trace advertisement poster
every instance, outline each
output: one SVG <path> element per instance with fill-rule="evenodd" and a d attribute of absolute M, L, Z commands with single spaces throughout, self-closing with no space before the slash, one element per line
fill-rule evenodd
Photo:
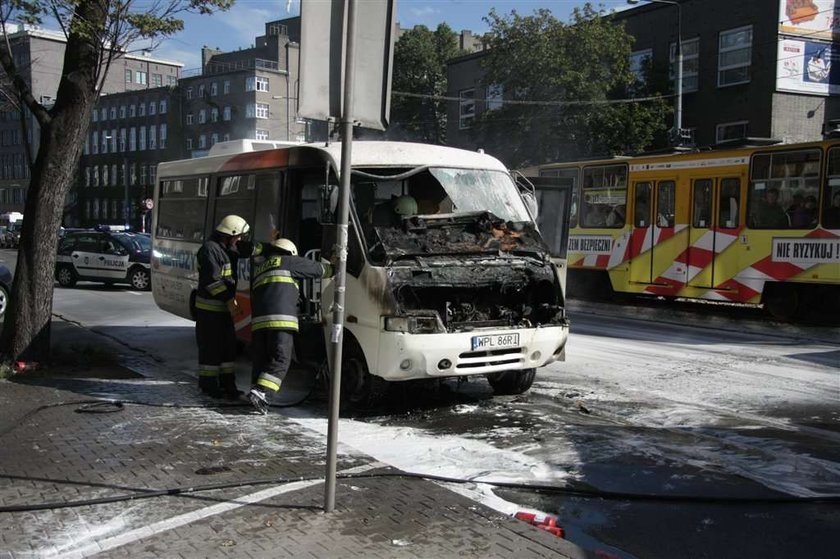
<path fill-rule="evenodd" d="M 840 47 L 827 43 L 807 40 L 783 39 L 779 41 L 777 71 L 777 90 L 782 91 L 823 95 L 829 95 L 840 94 Z"/>
<path fill-rule="evenodd" d="M 781 34 L 802 36 L 812 39 L 832 40 L 840 38 L 840 0 L 779 0 L 780 11 L 779 18 L 780 23 L 779 30 Z"/>

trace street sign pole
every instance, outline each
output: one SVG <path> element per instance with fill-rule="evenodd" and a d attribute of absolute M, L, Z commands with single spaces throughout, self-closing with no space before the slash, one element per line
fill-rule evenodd
<path fill-rule="evenodd" d="M 333 321 L 331 336 L 332 372 L 330 382 L 330 408 L 327 443 L 327 473 L 325 483 L 325 512 L 332 512 L 335 507 L 336 473 L 338 429 L 342 364 L 342 346 L 345 315 L 345 297 L 349 210 L 353 120 L 352 109 L 353 105 L 354 45 L 356 5 L 356 0 L 346 0 L 347 20 L 347 27 L 345 35 L 345 65 L 342 118 L 340 128 L 342 146 L 336 242 L 335 248 L 338 258 L 334 284 Z"/>

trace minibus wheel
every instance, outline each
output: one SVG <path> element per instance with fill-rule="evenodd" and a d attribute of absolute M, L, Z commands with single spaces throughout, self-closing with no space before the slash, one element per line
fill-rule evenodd
<path fill-rule="evenodd" d="M 505 371 L 497 373 L 491 373 L 486 375 L 487 379 L 496 395 L 512 395 L 521 394 L 529 390 L 532 385 L 535 378 L 536 370 L 532 368 L 523 370 Z"/>
<path fill-rule="evenodd" d="M 342 401 L 351 408 L 363 410 L 374 408 L 383 402 L 388 390 L 388 382 L 380 377 L 374 375 L 369 372 L 364 354 L 356 341 L 350 337 L 346 337 L 342 353 L 342 370 L 341 374 L 342 396 Z"/>

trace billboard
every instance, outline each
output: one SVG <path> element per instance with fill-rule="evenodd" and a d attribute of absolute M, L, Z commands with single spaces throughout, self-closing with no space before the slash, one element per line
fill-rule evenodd
<path fill-rule="evenodd" d="M 779 41 L 777 61 L 777 81 L 776 88 L 780 91 L 821 95 L 831 95 L 840 94 L 840 48 L 835 44 L 808 40 L 783 38 Z"/>
<path fill-rule="evenodd" d="M 812 39 L 832 40 L 834 38 L 840 39 L 840 0 L 779 0 L 779 34 L 803 36 Z"/>

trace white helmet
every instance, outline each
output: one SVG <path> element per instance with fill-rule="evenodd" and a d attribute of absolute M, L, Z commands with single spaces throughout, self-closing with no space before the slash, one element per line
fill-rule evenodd
<path fill-rule="evenodd" d="M 279 238 L 270 243 L 275 247 L 286 251 L 290 253 L 295 256 L 297 256 L 298 252 L 296 247 L 294 243 L 288 239 L 283 238 Z"/>
<path fill-rule="evenodd" d="M 411 195 L 402 195 L 395 200 L 394 205 L 394 209 L 395 213 L 404 217 L 412 216 L 417 214 L 418 208 L 416 200 Z"/>
<path fill-rule="evenodd" d="M 223 234 L 231 236 L 237 236 L 247 234 L 250 228 L 247 222 L 242 217 L 235 215 L 228 215 L 222 219 L 220 223 L 216 226 L 216 231 Z"/>

